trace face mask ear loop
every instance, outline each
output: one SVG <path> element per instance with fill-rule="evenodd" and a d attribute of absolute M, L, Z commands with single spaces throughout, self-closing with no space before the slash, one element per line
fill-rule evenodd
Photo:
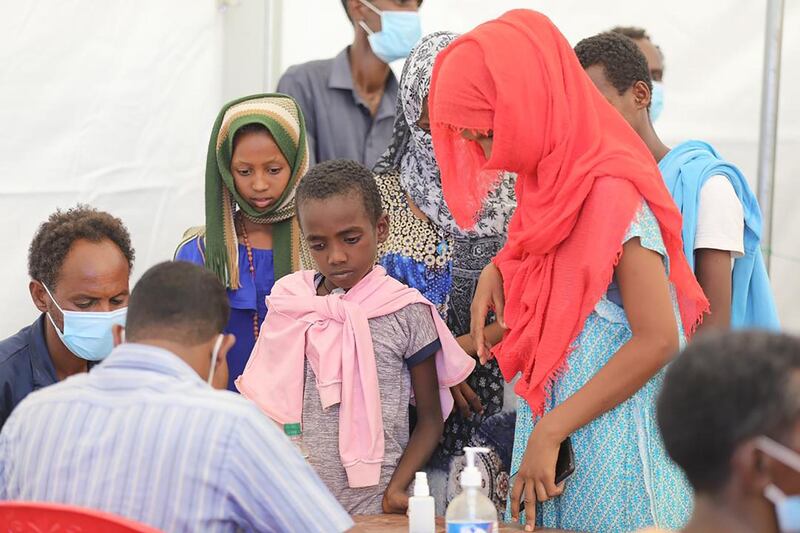
<path fill-rule="evenodd" d="M 40 281 L 39 282 L 43 287 L 53 303 L 56 307 L 61 313 L 63 318 L 64 314 L 62 309 L 58 303 L 53 296 L 46 284 Z M 53 318 L 51 313 L 48 311 L 46 314 L 53 327 L 55 328 L 59 335 L 59 338 L 63 334 L 62 330 L 58 328 Z"/>
<path fill-rule="evenodd" d="M 370 9 L 375 13 L 380 16 L 382 16 L 383 12 L 376 7 L 370 2 L 366 0 L 360 0 L 362 4 L 369 8 Z"/>
<path fill-rule="evenodd" d="M 224 334 L 219 334 L 215 343 L 212 353 L 211 365 L 207 382 L 210 386 L 213 379 L 216 364 L 218 359 L 218 355 L 221 348 L 222 343 L 224 339 Z"/>
<path fill-rule="evenodd" d="M 375 34 L 366 24 L 363 20 L 362 20 L 358 22 L 359 26 L 370 36 Z"/>
<path fill-rule="evenodd" d="M 382 12 L 377 8 L 369 2 L 365 0 L 361 0 L 361 3 L 370 9 L 375 13 L 380 16 L 382 16 Z M 373 35 L 376 33 L 366 25 L 365 20 L 361 20 L 357 22 L 361 28 L 369 35 Z"/>
<path fill-rule="evenodd" d="M 58 303 L 47 286 L 47 285 L 40 281 L 41 284 L 50 298 L 51 300 L 57 308 L 62 314 L 62 316 L 64 312 L 63 310 Z"/>
<path fill-rule="evenodd" d="M 800 473 L 800 455 L 783 445 L 766 436 L 762 436 L 757 438 L 756 444 L 758 448 L 776 460 Z"/>

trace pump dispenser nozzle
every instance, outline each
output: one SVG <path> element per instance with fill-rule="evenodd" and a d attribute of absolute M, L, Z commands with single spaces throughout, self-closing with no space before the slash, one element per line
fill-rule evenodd
<path fill-rule="evenodd" d="M 414 485 L 413 496 L 409 498 L 409 505 L 408 509 L 409 521 L 409 533 L 435 533 L 436 529 L 435 522 L 435 501 L 430 495 L 426 472 L 417 472 Z"/>
<path fill-rule="evenodd" d="M 481 487 L 482 483 L 482 480 L 480 472 L 476 466 L 475 459 L 475 453 L 490 453 L 489 449 L 482 447 L 463 447 L 466 457 L 467 465 L 461 474 L 460 481 L 462 487 Z"/>
<path fill-rule="evenodd" d="M 413 496 L 418 497 L 426 497 L 430 495 L 426 472 L 417 472 L 415 478 L 414 488 L 413 492 Z"/>
<path fill-rule="evenodd" d="M 460 477 L 462 491 L 449 503 L 446 514 L 447 531 L 498 531 L 497 518 L 498 518 L 497 509 L 491 499 L 483 493 L 481 473 L 476 465 L 476 453 L 491 453 L 489 449 L 478 447 L 465 447 L 466 465 Z"/>

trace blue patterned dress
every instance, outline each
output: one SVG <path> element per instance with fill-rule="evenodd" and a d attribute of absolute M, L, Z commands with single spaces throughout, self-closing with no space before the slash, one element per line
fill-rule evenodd
<path fill-rule="evenodd" d="M 452 244 L 434 224 L 415 215 L 411 209 L 405 193 L 401 188 L 398 172 L 388 172 L 375 175 L 385 212 L 389 215 L 390 230 L 388 238 L 379 248 L 378 263 L 386 269 L 388 275 L 407 285 L 420 291 L 424 297 L 436 306 L 443 319 L 447 317 L 449 295 L 452 283 L 452 263 L 451 256 Z"/>
<path fill-rule="evenodd" d="M 626 532 L 654 526 L 677 530 L 683 526 L 691 514 L 692 492 L 681 471 L 666 455 L 656 422 L 655 401 L 665 373 L 663 369 L 629 399 L 577 431 L 571 437 L 575 453 L 576 471 L 567 482 L 564 495 L 537 505 L 537 526 L 594 532 Z M 631 337 L 631 331 L 616 284 L 612 284 L 589 316 L 568 360 L 568 369 L 554 384 L 546 402 L 546 413 L 565 401 L 588 382 Z M 638 237 L 643 247 L 656 251 L 664 257 L 665 268 L 670 269 L 657 220 L 648 206 L 644 203 L 635 216 L 623 242 Z M 521 397 L 518 401 L 517 417 L 511 470 L 512 476 L 518 471 L 530 435 L 536 423 L 529 406 Z M 673 288 L 672 297 L 682 345 L 684 336 Z"/>

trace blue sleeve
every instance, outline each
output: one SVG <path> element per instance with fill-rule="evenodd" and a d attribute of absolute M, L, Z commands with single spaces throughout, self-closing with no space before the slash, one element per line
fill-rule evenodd
<path fill-rule="evenodd" d="M 194 263 L 200 265 L 204 265 L 205 263 L 203 252 L 200 247 L 199 237 L 195 237 L 181 245 L 177 251 L 174 260 L 177 261 L 184 261 Z"/>
<path fill-rule="evenodd" d="M 436 338 L 436 339 L 406 359 L 406 363 L 409 369 L 414 367 L 420 364 L 429 358 L 435 355 L 438 351 L 442 349 L 440 338 Z"/>
<path fill-rule="evenodd" d="M 272 531 L 343 532 L 353 527 L 353 521 L 289 440 L 253 406 L 252 414 L 239 420 L 231 442 L 231 451 L 227 454 L 228 464 L 226 485 L 231 508 L 238 526 L 246 531 Z"/>

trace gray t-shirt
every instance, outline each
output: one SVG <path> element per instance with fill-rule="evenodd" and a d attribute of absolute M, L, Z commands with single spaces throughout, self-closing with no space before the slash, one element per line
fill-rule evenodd
<path fill-rule="evenodd" d="M 298 103 L 304 115 L 313 164 L 332 159 L 347 159 L 357 161 L 371 169 L 387 148 L 392 140 L 398 84 L 396 77 L 390 72 L 376 115 L 373 117 L 363 99 L 354 88 L 347 48 L 331 59 L 314 61 L 290 67 L 279 80 L 277 91 L 292 96 Z"/>
<path fill-rule="evenodd" d="M 412 392 L 409 369 L 435 354 L 441 346 L 429 306 L 422 304 L 412 304 L 392 314 L 368 320 L 375 354 L 381 401 L 385 443 L 384 459 L 379 486 L 350 489 L 339 452 L 339 405 L 323 410 L 313 370 L 306 362 L 302 424 L 304 429 L 303 440 L 309 452 L 309 461 L 328 488 L 349 514 L 380 514 L 382 510 L 382 497 L 407 444 L 409 437 L 409 404 Z"/>

